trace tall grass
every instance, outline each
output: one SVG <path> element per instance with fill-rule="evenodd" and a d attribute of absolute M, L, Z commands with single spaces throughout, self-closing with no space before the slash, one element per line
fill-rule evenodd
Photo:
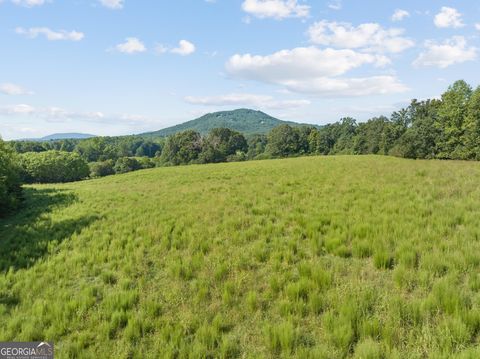
<path fill-rule="evenodd" d="M 78 183 L 29 187 L 24 207 L 18 215 L 0 221 L 0 340 L 51 340 L 56 343 L 57 357 L 220 358 L 250 357 L 345 358 L 474 358 L 479 356 L 480 332 L 480 163 L 413 161 L 383 157 L 347 157 L 320 157 L 155 169 Z"/>

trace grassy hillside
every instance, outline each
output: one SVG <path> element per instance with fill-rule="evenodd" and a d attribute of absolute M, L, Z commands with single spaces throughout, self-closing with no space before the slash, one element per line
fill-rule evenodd
<path fill-rule="evenodd" d="M 30 187 L 23 213 L 0 223 L 0 271 L 0 340 L 55 340 L 59 358 L 252 357 L 345 358 L 479 358 L 480 306 L 480 164 L 464 162 L 411 161 L 384 157 L 320 157 L 156 169 L 72 184 Z"/>
<path fill-rule="evenodd" d="M 204 135 L 214 128 L 227 128 L 238 131 L 246 135 L 253 134 L 265 134 L 275 127 L 285 123 L 294 126 L 301 125 L 295 122 L 281 121 L 262 112 L 248 109 L 237 109 L 239 110 L 210 113 L 203 116 L 197 119 L 158 131 L 144 134 L 141 136 L 157 136 L 166 137 L 185 130 L 194 130 Z"/>

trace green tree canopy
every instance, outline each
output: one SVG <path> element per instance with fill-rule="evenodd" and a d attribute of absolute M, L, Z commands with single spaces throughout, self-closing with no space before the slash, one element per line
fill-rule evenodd
<path fill-rule="evenodd" d="M 18 165 L 18 160 L 15 153 L 0 139 L 0 216 L 3 216 L 18 206 L 21 193 L 21 186 L 20 169 Z"/>
<path fill-rule="evenodd" d="M 281 125 L 271 130 L 267 138 L 268 142 L 266 150 L 271 156 L 278 157 L 285 157 L 298 154 L 300 150 L 301 146 L 300 141 L 300 135 L 298 129 L 293 127 L 289 125 Z"/>
<path fill-rule="evenodd" d="M 26 153 L 21 156 L 21 164 L 23 169 L 25 180 L 30 183 L 46 183 L 69 182 L 80 180 L 88 177 L 90 172 L 87 162 L 76 153 L 71 153 L 55 150 L 37 153 Z"/>
<path fill-rule="evenodd" d="M 202 139 L 200 133 L 190 130 L 175 134 L 169 137 L 162 152 L 161 161 L 165 163 L 173 165 L 188 164 L 197 160 L 202 150 Z"/>
<path fill-rule="evenodd" d="M 235 155 L 239 152 L 244 153 L 248 152 L 248 145 L 246 139 L 241 133 L 225 128 L 217 128 L 210 131 L 208 135 L 204 140 L 202 146 L 202 152 L 200 156 L 202 162 L 211 163 L 225 162 L 231 156 Z"/>

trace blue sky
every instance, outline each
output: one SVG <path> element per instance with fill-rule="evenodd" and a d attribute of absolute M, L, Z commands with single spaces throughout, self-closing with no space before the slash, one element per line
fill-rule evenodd
<path fill-rule="evenodd" d="M 341 0 L 322 1 L 304 0 L 183 0 L 171 1 L 125 0 L 0 0 L 0 40 L 2 51 L 0 70 L 0 135 L 5 139 L 36 137 L 58 132 L 81 132 L 102 135 L 121 135 L 156 130 L 189 120 L 209 112 L 247 107 L 261 110 L 285 120 L 321 124 L 333 122 L 347 115 L 362 121 L 380 114 L 387 115 L 407 104 L 413 98 L 421 99 L 438 96 L 456 79 L 465 79 L 474 87 L 480 83 L 479 59 L 480 51 L 480 3 L 476 1 L 425 0 L 421 1 Z"/>

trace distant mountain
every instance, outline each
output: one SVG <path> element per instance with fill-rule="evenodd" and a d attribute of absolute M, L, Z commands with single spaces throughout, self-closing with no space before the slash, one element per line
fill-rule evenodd
<path fill-rule="evenodd" d="M 293 122 L 279 120 L 262 112 L 249 109 L 236 109 L 238 110 L 209 113 L 197 119 L 157 131 L 142 134 L 142 136 L 157 136 L 166 137 L 179 132 L 187 130 L 194 130 L 204 135 L 214 128 L 228 128 L 242 133 L 246 135 L 253 134 L 266 134 L 273 128 L 282 124 L 287 124 L 293 126 L 299 126 L 306 125 Z"/>
<path fill-rule="evenodd" d="M 56 140 L 73 139 L 86 139 L 94 137 L 97 137 L 94 135 L 78 133 L 58 133 L 39 138 L 24 139 L 20 141 L 34 141 L 43 142 Z"/>

